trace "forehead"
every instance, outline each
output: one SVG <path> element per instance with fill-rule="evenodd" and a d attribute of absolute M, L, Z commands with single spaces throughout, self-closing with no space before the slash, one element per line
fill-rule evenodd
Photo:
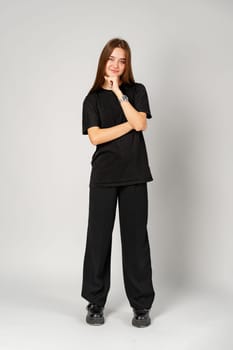
<path fill-rule="evenodd" d="M 114 48 L 111 54 L 111 56 L 113 56 L 117 58 L 126 58 L 126 54 L 124 49 L 120 48 L 116 47 L 118 48 Z"/>

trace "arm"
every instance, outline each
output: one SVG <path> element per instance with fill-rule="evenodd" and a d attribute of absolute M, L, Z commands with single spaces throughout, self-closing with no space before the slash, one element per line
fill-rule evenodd
<path fill-rule="evenodd" d="M 128 121 L 136 131 L 141 131 L 145 130 L 147 126 L 146 113 L 142 112 L 138 112 L 130 103 L 129 101 L 123 101 L 122 103 L 121 101 L 121 106 L 125 115 L 125 116 Z M 119 100 L 121 98 L 123 94 L 119 88 L 119 91 L 116 92 L 116 96 L 117 96 Z"/>
<path fill-rule="evenodd" d="M 124 135 L 133 129 L 129 122 L 125 122 L 118 125 L 112 127 L 106 128 L 100 128 L 96 126 L 88 128 L 88 135 L 90 140 L 93 145 L 96 145 L 104 143 L 115 139 L 120 137 Z"/>
<path fill-rule="evenodd" d="M 122 103 L 121 101 L 121 106 L 126 118 L 133 128 L 137 131 L 145 130 L 147 126 L 147 124 L 146 113 L 142 112 L 138 112 L 132 105 L 129 101 L 123 101 Z M 123 94 L 119 87 L 117 78 L 115 77 L 105 77 L 105 80 L 107 80 L 113 91 L 119 100 L 121 98 Z"/>

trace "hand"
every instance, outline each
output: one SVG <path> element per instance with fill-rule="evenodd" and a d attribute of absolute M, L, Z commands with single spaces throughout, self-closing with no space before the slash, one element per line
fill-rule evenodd
<path fill-rule="evenodd" d="M 115 92 L 115 93 L 119 91 L 119 78 L 116 76 L 104 76 L 106 85 L 114 92 Z"/>

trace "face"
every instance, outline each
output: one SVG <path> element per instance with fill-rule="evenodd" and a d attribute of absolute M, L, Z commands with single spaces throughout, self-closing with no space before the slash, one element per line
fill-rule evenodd
<path fill-rule="evenodd" d="M 124 73 L 126 62 L 126 57 L 125 50 L 121 48 L 115 48 L 112 52 L 106 64 L 105 70 L 105 74 L 108 76 L 116 76 L 119 78 Z"/>

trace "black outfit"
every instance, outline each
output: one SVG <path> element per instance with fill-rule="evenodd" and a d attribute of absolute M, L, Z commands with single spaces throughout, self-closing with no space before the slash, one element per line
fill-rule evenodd
<path fill-rule="evenodd" d="M 114 140 L 98 145 L 91 161 L 92 169 L 90 178 L 89 207 L 88 229 L 83 269 L 83 281 L 81 295 L 90 302 L 101 306 L 105 305 L 110 285 L 110 274 L 112 233 L 115 217 L 117 201 L 118 201 L 122 247 L 123 271 L 126 293 L 131 306 L 136 309 L 150 308 L 154 299 L 154 291 L 152 283 L 152 275 L 150 251 L 147 229 L 148 203 L 147 182 L 153 180 L 150 170 L 142 131 L 132 131 Z M 127 121 L 117 97 L 111 90 L 100 89 L 88 94 L 83 103 L 83 134 L 87 134 L 87 129 L 92 126 L 97 126 L 105 128 L 120 124 Z M 138 111 L 146 112 L 147 118 L 151 118 L 150 110 L 146 90 L 142 84 L 136 83 L 132 84 L 122 84 L 119 89 L 128 96 L 130 102 Z"/>

